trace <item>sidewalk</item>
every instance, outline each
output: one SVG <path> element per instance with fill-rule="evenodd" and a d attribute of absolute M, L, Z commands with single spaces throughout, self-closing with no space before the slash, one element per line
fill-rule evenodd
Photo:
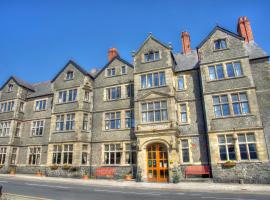
<path fill-rule="evenodd" d="M 92 179 L 87 180 L 71 178 L 51 177 L 40 177 L 32 175 L 26 175 L 18 174 L 14 175 L 4 174 L 0 174 L 0 178 L 7 178 L 28 181 L 38 181 L 36 182 L 44 181 L 54 183 L 65 184 L 69 184 L 89 186 L 115 187 L 122 187 L 142 189 L 146 189 L 183 190 L 187 190 L 199 192 L 246 192 L 270 194 L 270 185 L 243 184 L 226 184 L 220 183 L 198 182 L 181 182 L 176 184 L 170 183 L 155 183 L 139 182 L 120 180 L 114 180 Z"/>

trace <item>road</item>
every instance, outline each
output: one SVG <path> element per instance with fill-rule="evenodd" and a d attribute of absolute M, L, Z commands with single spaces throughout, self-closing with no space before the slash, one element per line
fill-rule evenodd
<path fill-rule="evenodd" d="M 105 200 L 151 200 L 208 200 L 206 199 L 215 200 L 270 200 L 270 195 L 257 194 L 251 193 L 217 193 L 201 192 L 178 190 L 169 190 L 165 189 L 161 190 L 153 189 L 137 189 L 116 187 L 94 186 L 87 186 L 71 184 L 58 183 L 54 183 L 43 181 L 29 181 L 19 180 L 8 178 L 1 178 L 0 183 L 3 187 L 3 192 L 5 193 L 18 194 L 24 196 L 31 196 L 35 199 L 50 200 Z"/>

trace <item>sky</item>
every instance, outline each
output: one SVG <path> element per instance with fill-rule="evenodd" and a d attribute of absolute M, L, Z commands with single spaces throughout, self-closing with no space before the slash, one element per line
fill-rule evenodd
<path fill-rule="evenodd" d="M 73 60 L 89 72 L 93 68 L 101 68 L 108 62 L 107 53 L 109 48 L 116 47 L 121 57 L 127 61 L 132 62 L 131 52 L 138 49 L 150 31 L 158 39 L 165 44 L 172 43 L 174 52 L 182 51 L 180 35 L 181 31 L 189 31 L 191 38 L 191 46 L 195 49 L 199 44 L 211 31 L 215 25 L 220 25 L 236 33 L 237 21 L 240 16 L 247 16 L 250 20 L 255 40 L 266 52 L 270 54 L 270 26 L 269 22 L 270 16 L 270 0 L 190 0 L 157 0 L 153 1 L 141 0 L 91 0 L 48 0 L 44 1 L 38 0 L 0 0 L 0 86 L 11 76 L 14 75 L 30 83 L 41 82 L 51 80 L 69 60 Z"/>

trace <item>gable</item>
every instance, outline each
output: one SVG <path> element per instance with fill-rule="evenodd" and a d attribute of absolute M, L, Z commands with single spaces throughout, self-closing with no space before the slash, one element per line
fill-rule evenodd
<path fill-rule="evenodd" d="M 167 98 L 171 96 L 165 93 L 153 91 L 149 91 L 148 93 L 141 95 L 143 96 L 138 97 L 137 101 L 138 100 L 144 100 L 142 101 L 157 99 L 163 98 Z"/>
<path fill-rule="evenodd" d="M 119 56 L 117 56 L 115 57 L 110 61 L 96 74 L 95 79 L 99 76 L 102 75 L 100 76 L 105 76 L 104 72 L 105 73 L 106 73 L 106 69 L 114 67 L 128 66 L 126 67 L 132 68 L 132 72 L 133 70 L 133 65 L 123 59 Z"/>
<path fill-rule="evenodd" d="M 89 73 L 76 63 L 74 61 L 70 60 L 57 74 L 52 80 L 51 82 L 53 82 L 60 76 L 61 76 L 63 77 L 63 73 L 65 73 L 69 70 L 71 70 L 79 72 L 85 76 L 88 76 L 93 79 L 93 78 Z"/>
<path fill-rule="evenodd" d="M 170 48 L 166 45 L 161 42 L 155 38 L 150 34 L 140 47 L 136 52 L 134 55 L 135 56 L 141 52 L 141 51 L 146 52 L 150 50 L 154 50 L 156 49 L 152 49 L 156 47 L 163 48 L 170 50 Z"/>
<path fill-rule="evenodd" d="M 204 38 L 202 42 L 198 45 L 197 49 L 198 49 L 202 48 L 207 41 L 212 38 L 214 37 L 212 36 L 217 34 L 217 33 L 222 35 L 223 34 L 236 38 L 240 40 L 244 40 L 244 38 L 235 33 L 228 30 L 219 26 L 216 26 L 209 34 L 206 38 Z"/>
<path fill-rule="evenodd" d="M 16 85 L 21 87 L 27 90 L 34 91 L 34 87 L 30 84 L 17 77 L 13 76 L 11 76 L 3 85 L 0 89 L 1 90 L 5 89 L 3 90 L 5 90 L 8 85 L 9 84 L 13 84 L 15 88 Z"/>

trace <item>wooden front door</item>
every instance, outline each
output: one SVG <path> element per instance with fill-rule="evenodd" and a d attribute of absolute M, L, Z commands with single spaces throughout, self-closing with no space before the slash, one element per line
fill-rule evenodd
<path fill-rule="evenodd" d="M 169 178 L 168 171 L 168 158 L 167 149 L 165 145 L 158 143 L 156 144 L 152 144 L 147 147 L 147 171 L 148 181 L 151 182 L 168 182 L 168 176 Z"/>

